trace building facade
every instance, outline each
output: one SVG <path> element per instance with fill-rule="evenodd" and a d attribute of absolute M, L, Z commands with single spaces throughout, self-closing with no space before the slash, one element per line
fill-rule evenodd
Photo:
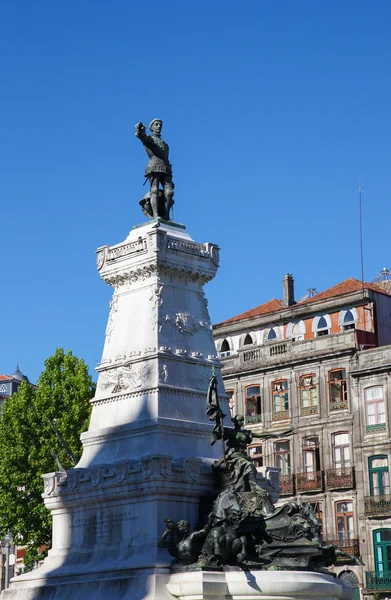
<path fill-rule="evenodd" d="M 372 597 L 375 591 L 385 598 L 391 595 L 391 500 L 389 479 L 391 415 L 391 294 L 382 283 L 366 284 L 350 278 L 320 294 L 312 290 L 299 302 L 295 303 L 293 277 L 287 274 L 284 278 L 284 300 L 273 300 L 214 326 L 214 332 L 218 354 L 224 366 L 223 375 L 233 414 L 244 414 L 247 428 L 253 429 L 254 439 L 248 450 L 258 467 L 270 465 L 280 468 L 282 493 L 279 504 L 289 501 L 311 502 L 322 524 L 323 540 L 333 544 L 342 552 L 333 570 L 355 589 L 356 596 Z M 256 433 L 274 433 L 280 437 L 257 441 Z"/>
<path fill-rule="evenodd" d="M 19 365 L 17 365 L 15 370 L 12 375 L 6 375 L 4 374 L 0 375 L 0 416 L 1 414 L 1 408 L 4 401 L 10 396 L 17 391 L 23 380 L 29 382 L 27 376 L 22 373 L 19 368 Z"/>

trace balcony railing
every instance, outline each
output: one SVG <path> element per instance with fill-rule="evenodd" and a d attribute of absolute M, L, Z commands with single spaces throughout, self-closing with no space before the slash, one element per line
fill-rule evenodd
<path fill-rule="evenodd" d="M 287 351 L 287 344 L 285 343 L 279 343 L 281 344 L 277 344 L 270 346 L 270 356 L 276 356 L 281 354 L 285 354 Z"/>
<path fill-rule="evenodd" d="M 296 487 L 298 492 L 309 492 L 322 491 L 323 487 L 323 479 L 321 471 L 310 472 L 300 473 L 296 474 Z"/>
<path fill-rule="evenodd" d="M 332 411 L 336 411 L 348 409 L 348 401 L 346 400 L 341 400 L 337 401 L 329 402 L 329 410 Z"/>
<path fill-rule="evenodd" d="M 245 422 L 248 424 L 261 423 L 262 421 L 262 415 L 252 415 L 250 416 L 245 416 Z"/>
<path fill-rule="evenodd" d="M 367 590 L 374 590 L 391 591 L 391 573 L 373 572 L 366 572 L 366 586 Z"/>
<path fill-rule="evenodd" d="M 340 467 L 342 468 L 331 469 L 327 470 L 327 489 L 342 489 L 351 488 L 355 487 L 355 482 L 354 471 L 353 467 Z"/>
<path fill-rule="evenodd" d="M 333 545 L 337 549 L 342 551 L 348 554 L 353 557 L 358 558 L 360 557 L 360 552 L 359 539 L 354 539 L 350 538 L 352 539 L 348 539 L 326 540 L 324 543 L 327 545 Z M 339 556 L 338 561 L 341 563 L 343 563 L 344 558 Z"/>
<path fill-rule="evenodd" d="M 364 512 L 366 516 L 386 516 L 391 515 L 391 495 L 380 495 L 376 496 L 368 496 L 364 498 Z"/>
<path fill-rule="evenodd" d="M 377 423 L 379 424 L 367 425 L 366 428 L 366 433 L 375 433 L 379 432 L 386 431 L 386 423 Z"/>
<path fill-rule="evenodd" d="M 287 419 L 289 419 L 289 410 L 281 410 L 283 411 L 273 412 L 272 415 L 272 419 L 273 421 L 277 421 Z"/>
<path fill-rule="evenodd" d="M 294 479 L 293 475 L 280 475 L 280 479 L 279 481 L 281 488 L 281 496 L 284 495 L 294 495 L 295 492 L 294 487 Z"/>
<path fill-rule="evenodd" d="M 300 411 L 300 415 L 303 416 L 308 416 L 316 414 L 320 413 L 319 412 L 319 407 L 317 405 L 313 406 L 301 407 Z"/>

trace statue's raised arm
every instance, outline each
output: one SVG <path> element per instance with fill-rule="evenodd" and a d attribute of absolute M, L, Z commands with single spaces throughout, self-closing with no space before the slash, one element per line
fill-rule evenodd
<path fill-rule="evenodd" d="M 169 146 L 161 139 L 161 133 L 163 122 L 159 119 L 154 119 L 150 124 L 151 135 L 146 134 L 146 126 L 141 122 L 137 123 L 135 127 L 135 135 L 143 144 L 149 159 L 145 172 L 145 177 L 150 183 L 150 189 L 140 202 L 145 215 L 151 218 L 159 217 L 165 220 L 170 220 L 170 210 L 174 202 L 173 198 L 174 192 L 174 185 L 172 181 L 172 169 L 169 159 Z"/>

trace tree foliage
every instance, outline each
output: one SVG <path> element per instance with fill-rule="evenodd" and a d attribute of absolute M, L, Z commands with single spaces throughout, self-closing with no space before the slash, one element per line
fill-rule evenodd
<path fill-rule="evenodd" d="M 36 389 L 29 383 L 23 381 L 17 392 L 4 402 L 0 422 L 0 532 L 3 536 L 7 530 L 11 531 L 17 543 L 27 545 L 31 558 L 37 556 L 39 548 L 51 543 L 51 516 L 42 501 L 43 483 L 42 474 L 59 470 L 56 457 L 65 470 L 74 467 L 72 455 L 79 461 L 82 450 L 80 434 L 87 429 L 91 410 L 90 399 L 94 396 L 95 385 L 83 360 L 76 357 L 69 350 L 66 354 L 63 349 L 57 349 L 54 355 L 45 360 L 45 368 L 38 380 Z"/>

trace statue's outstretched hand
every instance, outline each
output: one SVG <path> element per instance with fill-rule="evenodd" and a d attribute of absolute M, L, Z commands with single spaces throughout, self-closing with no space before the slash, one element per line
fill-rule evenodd
<path fill-rule="evenodd" d="M 135 128 L 136 130 L 135 135 L 138 137 L 143 136 L 141 135 L 145 134 L 145 129 L 146 129 L 143 123 L 141 122 L 140 122 L 136 124 Z"/>

